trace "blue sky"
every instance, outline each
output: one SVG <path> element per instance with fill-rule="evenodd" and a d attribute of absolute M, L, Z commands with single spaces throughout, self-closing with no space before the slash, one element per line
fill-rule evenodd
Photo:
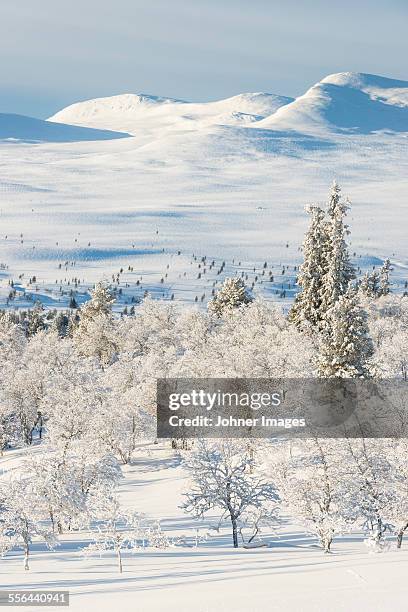
<path fill-rule="evenodd" d="M 60 0 L 5 0 L 0 7 L 0 112 L 13 112 L 45 118 L 73 101 L 127 92 L 156 94 L 192 100 L 212 100 L 247 91 L 264 91 L 294 96 L 301 94 L 312 84 L 330 73 L 342 71 L 368 72 L 408 80 L 406 65 L 408 50 L 406 31 L 408 23 L 408 2 L 404 0 L 245 0 Z"/>

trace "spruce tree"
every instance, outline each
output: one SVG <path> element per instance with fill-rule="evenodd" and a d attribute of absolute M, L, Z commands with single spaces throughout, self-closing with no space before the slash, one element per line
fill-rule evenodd
<path fill-rule="evenodd" d="M 377 272 L 373 271 L 372 273 L 367 272 L 361 280 L 358 286 L 359 292 L 366 297 L 371 298 L 377 298 L 380 294 L 380 277 Z"/>
<path fill-rule="evenodd" d="M 373 344 L 369 335 L 366 312 L 360 307 L 356 290 L 350 287 L 346 294 L 340 296 L 336 302 L 326 314 L 327 325 L 321 339 L 320 352 L 318 363 L 318 376 L 325 378 L 337 377 L 344 378 L 366 378 L 370 376 L 368 362 L 373 353 Z"/>
<path fill-rule="evenodd" d="M 101 362 L 108 363 L 116 350 L 116 344 L 113 331 L 113 325 L 112 306 L 115 300 L 109 287 L 102 283 L 98 283 L 95 288 L 91 293 L 91 299 L 82 306 L 79 311 L 79 320 L 78 324 L 71 325 L 74 321 L 72 318 L 67 332 L 72 335 L 80 353 L 89 356 L 97 356 Z"/>
<path fill-rule="evenodd" d="M 249 293 L 242 279 L 240 278 L 226 278 L 222 286 L 213 299 L 209 302 L 208 307 L 209 312 L 213 313 L 218 317 L 220 317 L 243 305 L 248 304 L 254 300 Z"/>
<path fill-rule="evenodd" d="M 344 221 L 349 205 L 348 201 L 344 201 L 341 196 L 341 190 L 337 183 L 334 181 L 330 195 L 328 211 L 327 235 L 325 259 L 326 259 L 326 271 L 323 279 L 322 298 L 321 308 L 323 317 L 335 305 L 339 298 L 347 292 L 351 280 L 355 278 L 355 270 L 350 260 L 346 238 L 349 233 L 348 227 Z"/>
<path fill-rule="evenodd" d="M 28 311 L 26 332 L 28 337 L 35 335 L 39 331 L 45 329 L 46 325 L 44 319 L 44 309 L 40 301 L 36 301 L 34 308 Z"/>
<path fill-rule="evenodd" d="M 55 317 L 51 325 L 51 329 L 57 332 L 59 337 L 66 337 L 68 334 L 69 318 L 67 314 L 63 312 L 58 312 Z"/>
<path fill-rule="evenodd" d="M 99 315 L 110 316 L 112 311 L 112 306 L 115 301 L 109 286 L 108 286 L 101 282 L 99 282 L 91 292 L 91 299 L 81 307 L 80 312 L 81 323 L 85 323 L 87 321 L 96 319 Z"/>
<path fill-rule="evenodd" d="M 311 216 L 310 225 L 305 237 L 302 248 L 304 260 L 299 269 L 297 283 L 301 288 L 289 313 L 289 320 L 295 323 L 298 328 L 302 330 L 320 328 L 322 323 L 322 315 L 321 306 L 322 302 L 323 280 L 326 271 L 327 229 L 324 212 L 318 205 L 308 206 L 307 211 Z"/>
<path fill-rule="evenodd" d="M 391 263 L 388 257 L 384 262 L 382 267 L 380 271 L 379 290 L 379 295 L 388 295 L 390 292 L 390 282 L 389 277 L 392 270 Z"/>

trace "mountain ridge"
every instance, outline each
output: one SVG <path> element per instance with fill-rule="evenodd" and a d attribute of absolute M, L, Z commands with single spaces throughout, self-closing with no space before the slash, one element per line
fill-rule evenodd
<path fill-rule="evenodd" d="M 306 133 L 339 132 L 343 133 L 354 132 L 367 133 L 384 130 L 399 132 L 408 131 L 408 82 L 365 73 L 343 72 L 328 75 L 313 85 L 302 95 L 294 99 L 289 97 L 264 92 L 244 93 L 224 99 L 201 103 L 143 94 L 123 94 L 76 103 L 64 108 L 47 120 L 51 122 L 68 122 L 89 127 L 111 129 L 139 134 L 147 127 L 140 122 L 154 122 L 155 126 L 147 126 L 148 131 L 157 128 L 190 130 L 205 125 L 223 125 L 255 127 L 283 132 L 288 131 Z"/>
<path fill-rule="evenodd" d="M 150 120 L 158 126 L 166 128 L 174 125 L 189 129 L 211 124 L 238 125 L 260 120 L 276 111 L 280 107 L 293 101 L 293 98 L 262 92 L 243 93 L 224 99 L 207 102 L 193 102 L 144 94 L 123 94 L 102 98 L 98 98 L 72 104 L 47 119 L 51 122 L 68 122 L 89 127 L 117 129 L 138 133 L 145 125 L 138 125 L 140 121 Z"/>

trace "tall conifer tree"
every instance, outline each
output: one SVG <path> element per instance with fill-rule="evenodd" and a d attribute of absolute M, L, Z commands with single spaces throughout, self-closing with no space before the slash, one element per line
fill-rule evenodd
<path fill-rule="evenodd" d="M 328 213 L 326 251 L 325 255 L 326 265 L 326 271 L 323 279 L 322 298 L 321 308 L 323 316 L 335 305 L 339 298 L 347 292 L 351 280 L 355 278 L 355 270 L 350 260 L 346 238 L 349 233 L 348 227 L 345 223 L 345 218 L 349 205 L 348 201 L 344 201 L 341 195 L 341 190 L 337 183 L 334 181 L 330 195 Z"/>
<path fill-rule="evenodd" d="M 326 328 L 322 336 L 320 346 L 320 353 L 318 363 L 318 376 L 326 378 L 336 377 L 345 378 L 366 378 L 370 376 L 368 361 L 373 353 L 373 344 L 369 334 L 366 312 L 360 306 L 357 291 L 350 287 L 345 295 L 340 296 L 336 302 L 326 314 Z"/>
<path fill-rule="evenodd" d="M 326 272 L 327 232 L 327 225 L 325 221 L 325 213 L 319 206 L 313 205 L 306 208 L 311 217 L 310 225 L 305 237 L 302 248 L 304 260 L 299 269 L 299 274 L 297 282 L 301 289 L 297 296 L 289 314 L 289 319 L 295 323 L 299 329 L 303 330 L 320 328 L 322 324 L 322 314 L 321 309 L 323 285 L 323 279 Z"/>

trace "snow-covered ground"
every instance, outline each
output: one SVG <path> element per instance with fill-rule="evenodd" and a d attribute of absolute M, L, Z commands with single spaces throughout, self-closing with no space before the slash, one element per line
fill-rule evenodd
<path fill-rule="evenodd" d="M 257 612 L 262 610 L 315 611 L 343 611 L 380 612 L 405 609 L 408 591 L 405 575 L 408 558 L 408 548 L 369 555 L 359 532 L 335 539 L 332 554 L 326 555 L 318 548 L 314 539 L 308 536 L 288 519 L 276 535 L 264 535 L 269 547 L 251 550 L 233 550 L 228 530 L 223 528 L 196 547 L 194 543 L 197 525 L 205 534 L 211 521 L 197 523 L 179 508 L 186 483 L 186 476 L 176 454 L 165 446 L 147 445 L 138 452 L 132 465 L 125 467 L 121 493 L 123 503 L 156 518 L 166 517 L 161 524 L 166 533 L 186 537 L 191 547 L 179 547 L 158 551 L 150 549 L 124 557 L 124 573 L 119 575 L 113 555 L 85 559 L 76 552 L 89 541 L 88 534 L 80 532 L 62 536 L 60 546 L 53 552 L 46 551 L 41 545 L 34 545 L 30 572 L 24 572 L 21 553 L 11 553 L 1 561 L 0 589 L 22 589 L 69 590 L 71 594 L 70 610 L 110 611 L 118 606 L 124 611 L 160 612 L 165 611 L 189 612 L 193 609 L 199 612 Z M 5 478 L 18 467 L 24 451 L 10 451 L 0 461 L 1 476 Z"/>
<path fill-rule="evenodd" d="M 201 104 L 148 96 L 127 94 L 75 104 L 57 113 L 47 123 L 11 115 L 0 117 L 0 257 L 0 305 L 5 303 L 11 277 L 16 282 L 20 296 L 25 289 L 50 307 L 66 305 L 73 278 L 79 279 L 80 293 L 98 279 L 120 273 L 119 284 L 125 296 L 122 303 L 148 292 L 182 301 L 208 301 L 215 280 L 242 270 L 258 292 L 278 300 L 283 287 L 290 294 L 307 219 L 304 204 L 325 201 L 331 181 L 336 178 L 353 202 L 349 220 L 356 263 L 366 270 L 390 257 L 395 267 L 394 278 L 399 290 L 407 278 L 406 227 L 407 212 L 408 82 L 343 72 L 326 78 L 295 100 L 271 94 L 242 94 L 229 99 Z M 272 284 L 255 280 L 265 260 L 279 276 Z M 200 258 L 215 262 L 212 273 L 200 274 Z M 20 308 L 33 303 L 24 299 L 12 303 Z M 221 275 L 216 273 L 224 260 L 226 264 Z"/>

